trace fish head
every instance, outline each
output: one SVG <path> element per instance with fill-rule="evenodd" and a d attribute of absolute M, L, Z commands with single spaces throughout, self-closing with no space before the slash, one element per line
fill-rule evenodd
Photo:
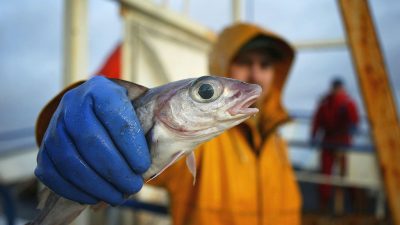
<path fill-rule="evenodd" d="M 195 158 L 193 150 L 200 144 L 213 138 L 228 129 L 242 122 L 258 112 L 258 109 L 252 107 L 253 104 L 261 94 L 261 87 L 255 84 L 251 84 L 228 78 L 209 76 L 204 76 L 196 79 L 189 79 L 172 82 L 155 88 L 150 89 L 135 103 L 136 109 L 142 124 L 147 124 L 146 126 L 149 131 L 146 136 L 151 147 L 150 149 L 152 156 L 152 165 L 143 175 L 144 179 L 149 180 L 153 179 L 182 157 L 186 156 L 186 165 L 196 181 L 196 168 Z M 151 118 L 151 122 L 142 122 L 147 119 Z"/>
<path fill-rule="evenodd" d="M 160 107 L 156 115 L 162 123 L 176 134 L 184 138 L 187 138 L 193 141 L 203 142 L 242 122 L 257 113 L 259 109 L 251 107 L 260 95 L 262 90 L 260 86 L 255 84 L 251 84 L 228 78 L 212 76 L 205 76 L 195 79 L 189 79 L 172 89 L 169 94 L 162 96 L 168 96 L 160 100 Z"/>

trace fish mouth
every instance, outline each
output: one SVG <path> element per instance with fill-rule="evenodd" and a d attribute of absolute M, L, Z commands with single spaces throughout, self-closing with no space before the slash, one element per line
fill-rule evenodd
<path fill-rule="evenodd" d="M 253 93 L 253 94 L 243 101 L 240 102 L 228 110 L 231 116 L 235 116 L 240 114 L 248 116 L 250 116 L 255 114 L 260 111 L 258 110 L 260 109 L 254 108 L 249 107 L 254 104 L 257 100 L 257 99 L 260 95 L 260 93 L 258 91 L 257 93 Z"/>

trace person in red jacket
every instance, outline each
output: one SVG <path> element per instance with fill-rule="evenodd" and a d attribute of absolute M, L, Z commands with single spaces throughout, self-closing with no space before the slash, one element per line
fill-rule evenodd
<path fill-rule="evenodd" d="M 345 90 L 343 81 L 339 78 L 335 78 L 332 82 L 330 92 L 322 98 L 315 113 L 313 118 L 311 135 L 312 143 L 321 143 L 322 150 L 321 159 L 321 172 L 325 175 L 331 175 L 334 162 L 339 163 L 340 175 L 344 175 L 346 168 L 345 169 L 346 160 L 345 155 L 338 152 L 339 149 L 350 145 L 352 140 L 352 136 L 357 126 L 359 120 L 357 107 L 355 103 Z M 322 208 L 326 208 L 331 196 L 332 189 L 330 185 L 321 185 L 319 190 L 320 196 L 320 203 Z"/>

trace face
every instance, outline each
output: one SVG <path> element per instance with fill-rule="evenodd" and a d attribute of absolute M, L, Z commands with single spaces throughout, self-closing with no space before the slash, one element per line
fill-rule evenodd
<path fill-rule="evenodd" d="M 271 85 L 273 81 L 275 71 L 274 70 L 273 61 L 271 57 L 266 54 L 261 50 L 250 50 L 239 54 L 233 60 L 229 67 L 229 74 L 231 78 L 239 80 L 250 83 L 254 83 L 259 85 L 263 88 L 262 96 L 264 96 L 269 92 Z"/>

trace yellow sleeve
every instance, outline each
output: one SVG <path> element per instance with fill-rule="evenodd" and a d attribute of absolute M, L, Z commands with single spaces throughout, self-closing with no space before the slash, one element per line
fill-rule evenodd
<path fill-rule="evenodd" d="M 277 143 L 277 145 L 279 149 L 280 158 L 282 161 L 284 163 L 290 166 L 291 168 L 291 163 L 289 157 L 288 147 L 287 143 L 279 134 L 275 134 L 275 139 Z"/>
<path fill-rule="evenodd" d="M 295 172 L 291 164 L 289 153 L 289 149 L 287 144 L 285 140 L 279 135 L 277 135 L 276 138 L 277 139 L 280 152 L 280 157 L 284 166 L 284 177 L 281 178 L 284 183 L 283 188 L 284 186 L 285 192 L 285 199 L 288 199 L 285 201 L 285 207 L 289 210 L 293 210 L 299 212 L 296 214 L 300 215 L 300 213 L 302 202 L 302 198 L 298 184 L 296 179 Z"/>

